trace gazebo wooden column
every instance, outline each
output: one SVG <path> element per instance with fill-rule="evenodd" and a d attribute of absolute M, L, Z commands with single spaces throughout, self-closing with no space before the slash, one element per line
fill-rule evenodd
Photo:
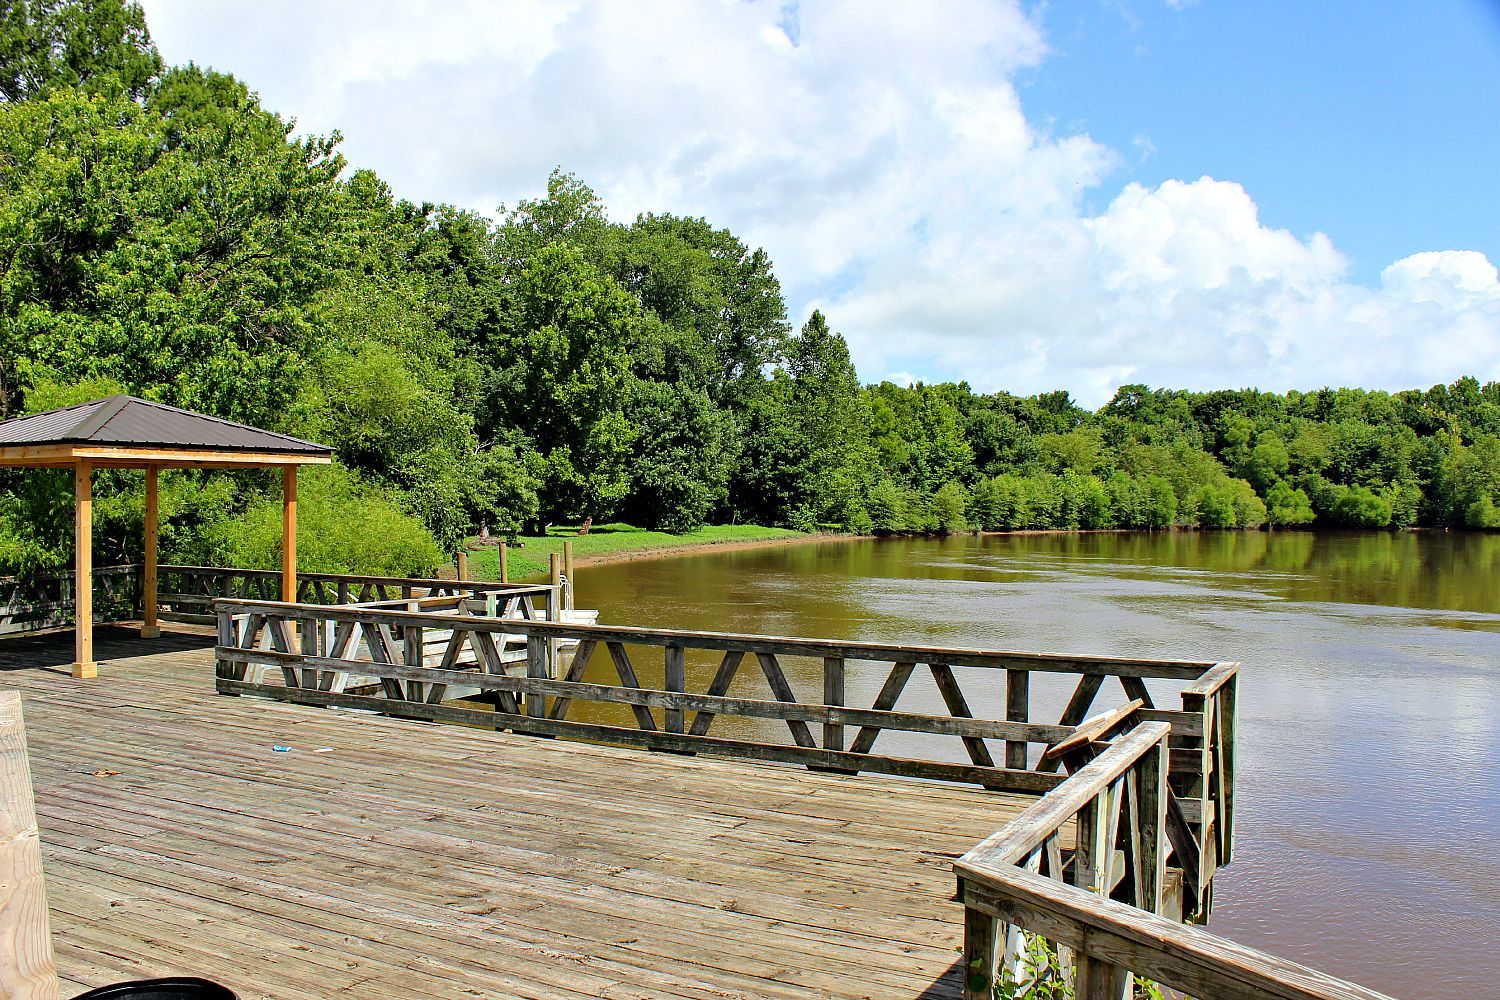
<path fill-rule="evenodd" d="M 297 595 L 297 465 L 283 466 L 283 530 L 281 596 L 282 602 L 295 603 Z"/>
<path fill-rule="evenodd" d="M 158 468 L 153 465 L 146 467 L 144 531 L 144 558 L 142 600 L 143 622 L 141 632 L 142 638 L 155 638 L 161 636 L 158 618 L 159 606 L 158 542 L 159 528 L 158 503 Z"/>
<path fill-rule="evenodd" d="M 72 665 L 72 675 L 76 678 L 92 678 L 98 675 L 93 653 L 92 560 L 92 462 L 80 459 L 75 465 L 75 556 L 74 579 L 75 629 L 75 659 Z"/>

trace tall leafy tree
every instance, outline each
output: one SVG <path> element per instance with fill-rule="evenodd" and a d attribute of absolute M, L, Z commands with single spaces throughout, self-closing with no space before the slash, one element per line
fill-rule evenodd
<path fill-rule="evenodd" d="M 133 390 L 174 404 L 263 425 L 274 425 L 297 389 L 306 358 L 316 352 L 312 310 L 317 297 L 336 283 L 341 265 L 341 212 L 336 179 L 343 165 L 331 139 L 290 140 L 290 126 L 260 108 L 243 87 L 215 75 L 184 69 L 160 107 L 66 90 L 0 108 L 0 342 L 7 365 L 0 373 L 0 396 L 10 404 L 28 382 L 27 368 L 41 361 L 71 377 L 110 376 Z"/>
<path fill-rule="evenodd" d="M 163 63 L 151 39 L 139 4 L 122 0 L 6 0 L 0 7 L 0 100 L 22 101 L 58 88 L 76 88 L 103 94 L 121 93 L 133 99 L 142 98 L 153 79 L 163 70 Z"/>
<path fill-rule="evenodd" d="M 864 525 L 867 520 L 864 497 L 876 474 L 868 437 L 868 408 L 844 339 L 830 329 L 821 313 L 815 311 L 788 347 L 786 365 L 749 404 L 745 457 L 736 487 L 740 502 L 763 518 L 808 528 L 827 523 Z"/>
<path fill-rule="evenodd" d="M 635 301 L 616 283 L 600 275 L 576 248 L 552 244 L 538 251 L 514 284 L 501 330 L 485 360 L 491 371 L 484 386 L 484 433 L 491 437 L 509 427 L 517 428 L 537 461 L 541 520 L 610 516 L 629 488 L 628 461 L 633 432 L 624 412 L 630 383 L 626 346 L 639 316 Z"/>

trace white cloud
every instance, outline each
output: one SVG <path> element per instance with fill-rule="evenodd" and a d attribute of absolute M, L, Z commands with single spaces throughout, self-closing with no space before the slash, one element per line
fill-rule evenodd
<path fill-rule="evenodd" d="M 983 2 L 931 6 L 905 3 L 767 3 L 462 2 L 272 3 L 146 0 L 149 23 L 167 58 L 233 70 L 308 131 L 343 130 L 350 160 L 377 170 L 408 198 L 449 201 L 484 211 L 538 193 L 553 165 L 572 170 L 600 191 L 618 219 L 648 210 L 703 214 L 773 254 L 797 324 L 816 305 L 848 336 L 862 373 L 967 378 L 979 388 L 1030 391 L 1062 387 L 1097 405 L 1123 380 L 1189 386 L 1423 385 L 1468 373 L 1500 378 L 1500 280 L 1481 254 L 1439 250 L 1394 262 L 1374 288 L 1351 283 L 1342 257 L 1323 234 L 1302 237 L 1261 225 L 1252 197 L 1235 183 L 1205 179 L 1126 187 L 1097 217 L 1086 214 L 1082 195 L 1104 184 L 1118 154 L 1083 135 L 1053 135 L 1027 119 L 1011 79 L 1019 69 L 1045 64 L 1045 40 L 1017 5 Z"/>

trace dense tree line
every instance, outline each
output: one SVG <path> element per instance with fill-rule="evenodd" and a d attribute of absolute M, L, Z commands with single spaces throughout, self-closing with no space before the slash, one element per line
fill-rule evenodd
<path fill-rule="evenodd" d="M 573 175 L 555 171 L 544 197 L 501 209 L 496 218 L 398 197 L 376 175 L 344 163 L 337 136 L 302 137 L 233 76 L 193 65 L 164 67 L 137 6 L 117 0 L 11 0 L 0 14 L 0 416 L 9 417 L 122 391 L 323 441 L 336 448 L 340 463 L 306 487 L 310 569 L 428 570 L 481 525 L 499 534 L 593 517 L 676 531 L 728 520 L 866 532 L 1052 528 L 1500 526 L 1500 386 L 1464 379 L 1423 392 L 1180 392 L 1128 385 L 1096 413 L 1057 392 L 1028 397 L 974 393 L 967 385 L 863 386 L 842 337 L 816 312 L 794 330 L 768 256 L 706 220 L 660 213 L 614 222 L 595 193 Z M 164 544 L 171 559 L 266 564 L 274 559 L 274 483 L 249 474 L 182 472 L 163 477 Z M 71 558 L 69 484 L 59 473 L 0 473 L 0 567 L 22 571 L 66 565 Z M 138 475 L 108 472 L 97 484 L 100 560 L 134 556 L 141 516 Z"/>

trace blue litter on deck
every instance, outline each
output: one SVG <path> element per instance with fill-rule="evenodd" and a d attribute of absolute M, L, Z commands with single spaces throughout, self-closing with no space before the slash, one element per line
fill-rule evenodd
<path fill-rule="evenodd" d="M 272 750 L 279 753 L 285 753 L 290 752 L 292 748 L 290 746 L 280 745 L 273 745 Z"/>

